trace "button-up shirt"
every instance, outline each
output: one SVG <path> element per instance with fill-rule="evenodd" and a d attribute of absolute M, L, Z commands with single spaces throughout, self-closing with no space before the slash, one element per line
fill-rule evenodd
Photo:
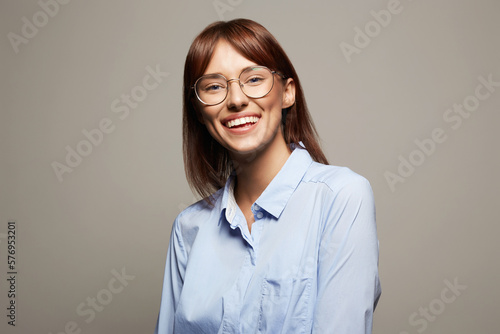
<path fill-rule="evenodd" d="M 373 194 L 369 183 L 366 179 L 347 168 L 320 164 L 314 161 L 303 147 L 297 145 L 281 170 L 251 207 L 255 219 L 250 232 L 245 218 L 234 199 L 234 176 L 230 177 L 225 186 L 212 196 L 212 205 L 203 200 L 192 205 L 179 214 L 173 225 L 167 256 L 161 304 L 155 333 L 211 333 L 262 333 L 279 334 L 319 333 L 352 334 L 371 333 L 374 310 L 381 292 L 378 274 L 378 251 Z"/>

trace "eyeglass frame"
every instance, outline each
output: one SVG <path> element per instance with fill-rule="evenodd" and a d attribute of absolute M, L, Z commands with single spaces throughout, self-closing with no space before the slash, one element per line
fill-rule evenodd
<path fill-rule="evenodd" d="M 230 81 L 238 81 L 240 89 L 248 98 L 262 98 L 268 95 L 272 90 L 274 86 L 274 74 L 278 74 L 283 80 L 286 79 L 286 76 L 277 71 L 269 69 L 268 67 L 259 65 L 255 66 L 250 66 L 243 69 L 239 74 L 238 78 L 228 79 L 223 75 L 219 73 L 210 74 L 206 74 L 198 78 L 195 82 L 191 87 L 194 91 L 197 98 L 200 102 L 207 106 L 214 106 L 223 103 L 226 99 L 229 93 Z M 273 81 L 271 87 L 267 93 L 259 97 L 252 97 L 247 94 L 243 89 L 244 84 L 241 83 L 240 78 L 243 72 L 251 68 L 264 68 L 268 70 L 272 75 L 272 79 Z M 196 87 L 197 83 L 203 78 L 209 75 L 215 75 L 213 74 L 221 76 L 225 80 L 227 85 L 225 89 L 226 93 L 224 97 L 220 102 L 213 104 L 205 103 L 198 94 Z"/>

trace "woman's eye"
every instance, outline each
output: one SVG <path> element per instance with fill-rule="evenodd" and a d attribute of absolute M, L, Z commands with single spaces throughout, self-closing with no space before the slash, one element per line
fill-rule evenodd
<path fill-rule="evenodd" d="M 207 85 L 204 90 L 210 92 L 216 92 L 224 89 L 224 87 L 222 85 L 218 84 L 210 84 L 212 85 Z"/>
<path fill-rule="evenodd" d="M 253 77 L 246 80 L 246 82 L 244 83 L 249 84 L 258 84 L 262 82 L 263 80 L 263 78 L 259 77 Z"/>

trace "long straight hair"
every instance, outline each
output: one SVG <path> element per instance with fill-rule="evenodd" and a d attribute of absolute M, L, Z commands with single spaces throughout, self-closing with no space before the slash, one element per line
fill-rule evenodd
<path fill-rule="evenodd" d="M 286 144 L 302 142 L 313 159 L 319 163 L 329 164 L 319 145 L 317 133 L 308 110 L 301 85 L 297 74 L 290 60 L 278 42 L 268 30 L 256 22 L 246 19 L 237 19 L 226 22 L 215 22 L 206 27 L 194 40 L 187 54 L 184 71 L 183 94 L 183 153 L 186 176 L 190 185 L 202 198 L 206 198 L 215 191 L 224 185 L 233 168 L 228 151 L 212 138 L 206 127 L 198 120 L 195 103 L 195 95 L 192 87 L 197 79 L 203 75 L 212 57 L 217 42 L 222 38 L 226 41 L 243 56 L 259 65 L 265 66 L 282 74 L 287 78 L 292 78 L 295 83 L 295 104 L 283 110 L 282 129 Z"/>

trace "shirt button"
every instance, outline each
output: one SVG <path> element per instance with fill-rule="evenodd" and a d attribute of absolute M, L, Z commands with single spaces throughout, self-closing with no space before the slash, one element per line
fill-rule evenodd
<path fill-rule="evenodd" d="M 256 204 L 253 204 L 253 207 L 255 211 L 256 211 L 260 210 L 260 206 Z"/>
<path fill-rule="evenodd" d="M 263 216 L 263 212 L 259 211 L 256 215 L 258 219 L 261 219 Z"/>

